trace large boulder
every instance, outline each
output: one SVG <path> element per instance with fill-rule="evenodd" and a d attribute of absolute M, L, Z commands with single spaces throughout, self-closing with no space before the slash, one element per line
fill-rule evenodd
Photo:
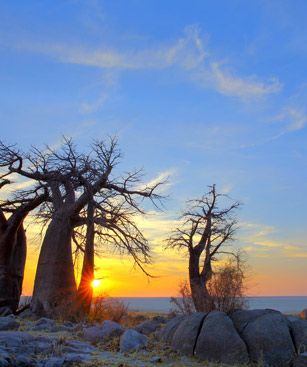
<path fill-rule="evenodd" d="M 100 325 L 93 326 L 91 327 L 87 327 L 83 329 L 83 335 L 85 339 L 91 342 L 101 342 L 110 337 L 117 336 L 121 335 L 124 331 L 124 330 L 121 325 L 115 322 L 110 320 L 106 320 Z"/>
<path fill-rule="evenodd" d="M 237 311 L 232 314 L 232 319 L 243 340 L 245 341 L 248 349 L 251 362 L 258 363 L 263 363 L 264 366 L 273 367 L 286 367 L 291 366 L 296 354 L 294 345 L 291 336 L 289 326 L 289 320 L 279 312 L 271 310 L 252 310 L 250 311 Z"/>
<path fill-rule="evenodd" d="M 174 334 L 176 331 L 181 322 L 185 319 L 186 316 L 182 316 L 184 315 L 180 316 L 177 316 L 168 321 L 161 331 L 159 337 L 162 341 L 168 343 L 166 344 L 171 344 Z"/>
<path fill-rule="evenodd" d="M 290 326 L 295 345 L 296 349 L 298 353 L 302 353 L 307 351 L 307 320 L 296 319 L 298 320 L 294 320 L 290 321 Z"/>
<path fill-rule="evenodd" d="M 206 317 L 206 313 L 196 312 L 186 317 L 180 324 L 177 328 L 173 336 L 171 345 L 173 349 L 179 351 L 182 355 L 193 356 L 195 347 L 197 338 L 201 329 L 203 321 Z"/>
<path fill-rule="evenodd" d="M 120 339 L 120 352 L 124 353 L 125 352 L 135 351 L 146 348 L 148 340 L 147 336 L 140 333 L 135 330 L 131 329 L 127 329 L 122 335 Z"/>
<path fill-rule="evenodd" d="M 232 364 L 238 363 L 243 364 L 247 363 L 249 360 L 247 349 L 245 344 L 236 330 L 231 319 L 223 312 L 213 311 L 208 314 L 205 318 L 199 335 L 196 344 L 194 355 L 201 359 L 219 363 Z"/>
<path fill-rule="evenodd" d="M 242 333 L 247 325 L 252 322 L 256 320 L 257 318 L 262 316 L 265 315 L 274 313 L 278 311 L 276 311 L 269 309 L 256 309 L 252 310 L 238 310 L 231 314 L 231 318 L 236 328 L 239 333 Z"/>

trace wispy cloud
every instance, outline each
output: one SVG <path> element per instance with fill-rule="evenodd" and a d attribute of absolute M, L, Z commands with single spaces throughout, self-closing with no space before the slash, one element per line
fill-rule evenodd
<path fill-rule="evenodd" d="M 212 77 L 215 84 L 216 89 L 221 93 L 230 96 L 236 96 L 244 99 L 245 98 L 264 96 L 270 94 L 279 92 L 282 88 L 282 86 L 278 79 L 274 78 L 266 82 L 261 82 L 255 77 L 247 77 L 245 78 L 236 76 L 231 72 L 222 70 L 220 64 L 214 61 L 211 65 Z"/>
<path fill-rule="evenodd" d="M 113 95 L 114 95 L 118 88 L 118 72 L 111 70 L 103 71 L 101 78 L 88 88 L 90 89 L 99 88 L 99 92 L 97 97 L 95 99 L 83 101 L 80 105 L 79 111 L 83 114 L 89 114 L 94 113 L 104 107 Z"/>
<path fill-rule="evenodd" d="M 243 245 L 243 249 L 249 254 L 251 258 L 277 256 L 281 258 L 298 257 L 304 257 L 306 253 L 306 245 L 303 244 L 304 241 L 298 241 L 294 239 L 290 242 L 283 239 L 279 240 L 280 234 L 278 229 L 272 226 L 268 225 L 254 223 L 242 222 L 240 225 L 240 241 Z"/>
<path fill-rule="evenodd" d="M 239 223 L 240 231 L 241 231 L 243 232 L 243 236 L 247 239 L 251 237 L 255 238 L 264 237 L 272 234 L 276 232 L 276 228 L 273 226 L 258 223 L 244 222 L 244 221 Z"/>
<path fill-rule="evenodd" d="M 146 187 L 152 187 L 160 183 L 162 183 L 158 188 L 157 192 L 162 195 L 163 194 L 165 194 L 174 183 L 173 179 L 177 172 L 177 168 L 170 168 L 168 169 L 163 171 L 157 174 L 156 176 L 140 186 L 141 187 L 138 188 L 143 189 Z"/>
<path fill-rule="evenodd" d="M 95 49 L 79 46 L 68 45 L 57 43 L 25 42 L 15 45 L 19 48 L 41 53 L 51 56 L 62 62 L 96 67 L 104 69 L 118 69 L 122 70 L 137 69 L 158 69 L 178 65 L 186 69 L 192 69 L 202 63 L 206 55 L 202 40 L 200 39 L 198 30 L 194 27 L 187 27 L 184 32 L 183 36 L 171 44 L 157 45 L 159 46 L 141 50 L 132 49 L 124 51 L 107 46 L 102 46 Z"/>
<path fill-rule="evenodd" d="M 189 26 L 184 29 L 183 36 L 170 43 L 160 43 L 153 47 L 140 49 L 118 49 L 104 45 L 94 48 L 85 47 L 81 45 L 69 45 L 56 42 L 40 42 L 34 41 L 10 42 L 10 47 L 20 48 L 29 51 L 48 55 L 63 63 L 68 63 L 94 67 L 104 69 L 114 69 L 119 71 L 134 70 L 167 69 L 165 68 L 175 67 L 186 73 L 190 80 L 202 85 L 205 88 L 213 88 L 223 95 L 236 97 L 244 99 L 257 97 L 279 92 L 282 86 L 276 77 L 266 81 L 261 81 L 255 76 L 240 76 L 236 73 L 222 69 L 220 63 L 216 61 L 214 56 L 208 51 L 207 42 L 201 35 L 199 28 L 195 26 Z M 84 112 L 95 109 L 97 105 L 84 104 L 82 108 Z M 104 95 L 97 101 L 98 105 L 104 102 Z"/>
<path fill-rule="evenodd" d="M 305 111 L 301 108 L 293 107 L 287 107 L 283 112 L 274 118 L 275 121 L 282 122 L 286 124 L 286 130 L 289 131 L 295 131 L 303 129 L 307 123 L 307 115 Z"/>

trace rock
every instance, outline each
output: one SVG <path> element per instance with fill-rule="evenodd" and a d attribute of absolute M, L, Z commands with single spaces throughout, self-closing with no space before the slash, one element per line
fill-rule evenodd
<path fill-rule="evenodd" d="M 231 319 L 223 312 L 213 311 L 208 314 L 205 318 L 197 340 L 194 355 L 201 359 L 219 363 L 232 364 L 238 363 L 239 364 L 246 364 L 249 360 L 247 349 L 245 344 L 236 330 Z"/>
<path fill-rule="evenodd" d="M 4 307 L 0 307 L 0 316 L 2 317 L 6 316 L 11 315 L 13 314 L 12 310 L 8 307 L 6 306 L 2 306 Z"/>
<path fill-rule="evenodd" d="M 0 329 L 1 331 L 8 330 L 14 330 L 18 329 L 20 324 L 15 318 L 13 315 L 8 315 L 10 316 L 0 317 Z"/>
<path fill-rule="evenodd" d="M 159 337 L 162 341 L 168 343 L 170 345 L 174 334 L 176 330 L 180 324 L 185 318 L 187 316 L 177 316 L 167 322 L 160 332 Z"/>
<path fill-rule="evenodd" d="M 0 367 L 12 366 L 12 361 L 10 356 L 8 352 L 4 349 L 3 350 L 1 346 L 0 349 Z"/>
<path fill-rule="evenodd" d="M 32 328 L 32 330 L 37 331 L 49 331 L 56 326 L 56 324 L 55 320 L 54 320 L 47 318 L 44 317 L 37 320 Z"/>
<path fill-rule="evenodd" d="M 83 335 L 85 339 L 91 342 L 99 342 L 104 340 L 105 338 L 110 337 L 117 336 L 121 335 L 124 331 L 124 329 L 117 323 L 113 321 L 107 320 L 100 325 L 89 327 L 84 328 L 83 331 Z"/>
<path fill-rule="evenodd" d="M 247 325 L 255 320 L 259 317 L 268 314 L 276 313 L 277 311 L 272 310 L 268 309 L 257 309 L 253 310 L 242 310 L 236 311 L 230 315 L 231 318 L 236 328 L 239 333 L 242 333 Z"/>
<path fill-rule="evenodd" d="M 54 326 L 49 328 L 48 330 L 51 332 L 71 332 L 75 330 L 75 328 L 74 327 L 70 327 L 63 325 L 56 325 Z"/>
<path fill-rule="evenodd" d="M 146 348 L 148 340 L 147 336 L 144 335 L 132 329 L 127 329 L 122 335 L 120 339 L 120 352 L 125 353 L 125 352 L 136 351 L 141 349 Z"/>
<path fill-rule="evenodd" d="M 293 367 L 306 367 L 307 365 L 307 353 L 302 353 L 301 355 L 300 353 L 294 362 Z"/>
<path fill-rule="evenodd" d="M 89 361 L 91 358 L 92 357 L 88 354 L 84 353 L 69 353 L 64 355 L 64 363 L 70 365 L 75 363 L 80 364 Z"/>
<path fill-rule="evenodd" d="M 52 357 L 48 359 L 44 364 L 45 367 L 62 367 L 64 365 L 65 361 L 66 360 L 62 357 Z"/>
<path fill-rule="evenodd" d="M 204 319 L 207 314 L 200 312 L 196 312 L 186 317 L 180 324 L 177 328 L 173 336 L 171 344 L 173 349 L 176 350 L 185 355 L 192 356 L 193 354 L 197 339 L 199 333 Z"/>
<path fill-rule="evenodd" d="M 31 356 L 27 355 L 21 354 L 17 356 L 16 355 L 13 365 L 16 367 L 27 367 L 35 365 L 34 360 Z"/>
<path fill-rule="evenodd" d="M 33 336 L 28 333 L 24 332 L 16 331 L 7 332 L 9 331 L 1 331 L 0 334 L 0 345 L 4 347 L 8 347 L 10 348 L 15 347 L 19 347 L 22 345 L 26 345 L 29 343 L 33 342 L 35 339 Z"/>
<path fill-rule="evenodd" d="M 291 366 L 295 356 L 295 349 L 292 340 L 289 327 L 289 320 L 279 312 L 271 310 L 252 310 L 250 311 L 236 311 L 231 316 L 234 323 L 242 338 L 246 343 L 251 362 L 258 363 L 262 363 L 263 361 L 264 366 L 277 367 L 286 367 Z"/>
<path fill-rule="evenodd" d="M 44 354 L 51 353 L 54 347 L 55 342 L 56 344 L 56 340 L 57 339 L 48 337 L 40 336 L 38 337 L 37 337 L 29 343 L 29 341 L 27 344 L 28 346 L 33 348 L 33 352 L 37 354 Z"/>
<path fill-rule="evenodd" d="M 306 320 L 307 318 L 307 309 L 302 310 L 299 314 L 299 317 L 302 319 Z"/>
<path fill-rule="evenodd" d="M 306 351 L 307 349 L 307 320 L 306 320 L 296 319 L 298 320 L 290 321 L 290 326 L 295 344 L 296 349 L 298 353 L 302 353 Z"/>
<path fill-rule="evenodd" d="M 152 319 L 151 320 L 147 320 L 136 326 L 134 329 L 140 333 L 144 334 L 145 335 L 149 335 L 155 332 L 161 325 L 161 323 Z"/>
<path fill-rule="evenodd" d="M 65 345 L 63 346 L 62 351 L 64 353 L 73 353 L 90 354 L 96 351 L 98 349 L 88 343 L 76 340 L 68 340 L 70 341 L 66 341 Z"/>

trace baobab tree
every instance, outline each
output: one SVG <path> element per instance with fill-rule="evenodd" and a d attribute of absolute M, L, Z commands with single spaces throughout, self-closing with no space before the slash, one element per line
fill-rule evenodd
<path fill-rule="evenodd" d="M 140 175 L 136 172 L 117 178 L 110 174 L 119 162 L 120 156 L 117 146 L 117 141 L 112 139 L 107 143 L 100 141 L 94 142 L 89 153 L 79 153 L 71 140 L 66 139 L 59 151 L 47 147 L 43 150 L 33 149 L 26 155 L 2 144 L 1 153 L 9 163 L 8 171 L 31 180 L 48 189 L 48 198 L 40 208 L 39 216 L 48 220 L 47 228 L 43 240 L 36 273 L 32 303 L 32 310 L 40 315 L 54 316 L 69 304 L 74 311 L 78 296 L 77 286 L 75 280 L 72 253 L 72 240 L 75 228 L 79 226 L 87 226 L 87 239 L 85 251 L 83 276 L 79 296 L 84 284 L 83 280 L 86 275 L 88 288 L 93 273 L 94 211 L 100 206 L 95 216 L 95 224 L 107 228 L 111 231 L 117 231 L 121 239 L 113 242 L 118 246 L 122 246 L 131 254 L 139 266 L 148 259 L 149 249 L 146 241 L 140 241 L 138 235 L 134 236 L 124 233 L 123 229 L 118 227 L 113 215 L 109 218 L 106 209 L 99 201 L 98 197 L 107 197 L 118 196 L 126 206 L 141 211 L 138 198 L 147 198 L 154 202 L 160 197 L 155 192 L 160 183 L 150 186 L 140 186 Z M 81 215 L 86 212 L 86 216 Z"/>
<path fill-rule="evenodd" d="M 236 229 L 236 220 L 233 216 L 234 211 L 241 205 L 237 202 L 232 202 L 228 207 L 220 209 L 219 206 L 222 198 L 227 198 L 227 196 L 216 192 L 216 187 L 214 185 L 209 187 L 209 192 L 199 199 L 193 200 L 188 202 L 188 208 L 181 217 L 182 222 L 180 226 L 176 228 L 166 242 L 166 248 L 175 248 L 181 250 L 187 251 L 189 258 L 189 281 L 193 302 L 197 311 L 202 311 L 206 312 L 214 308 L 208 288 L 208 283 L 213 275 L 213 262 L 219 258 L 219 255 L 229 255 L 236 254 L 227 247 L 233 239 Z"/>
<path fill-rule="evenodd" d="M 84 220 L 86 224 L 85 233 L 80 232 L 79 227 L 73 232 L 79 236 L 76 245 L 80 250 L 80 238 L 84 244 L 80 251 L 84 252 L 80 284 L 78 288 L 79 314 L 85 314 L 89 312 L 92 298 L 92 288 L 87 285 L 93 280 L 94 268 L 94 255 L 96 250 L 112 248 L 121 253 L 127 253 L 132 257 L 136 265 L 148 276 L 151 276 L 146 270 L 143 265 L 150 262 L 150 248 L 147 240 L 137 225 L 134 219 L 137 215 L 144 215 L 145 211 L 133 197 L 141 194 L 128 190 L 126 181 L 125 197 L 121 191 L 115 190 L 100 193 L 95 196 L 95 200 L 87 206 L 87 211 L 83 213 L 86 216 Z M 133 174 L 133 177 L 125 177 L 130 181 L 138 182 L 140 178 L 138 174 Z"/>
<path fill-rule="evenodd" d="M 16 197 L 11 200 L 1 200 L 0 203 L 0 307 L 13 313 L 17 311 L 22 291 L 23 280 L 27 249 L 27 241 L 23 223 L 29 212 L 41 205 L 43 201 L 47 199 L 47 191 L 35 190 L 25 193 L 22 198 Z M 11 183 L 7 178 L 0 183 L 0 188 Z M 2 176 L 7 176 L 10 174 L 6 174 Z"/>

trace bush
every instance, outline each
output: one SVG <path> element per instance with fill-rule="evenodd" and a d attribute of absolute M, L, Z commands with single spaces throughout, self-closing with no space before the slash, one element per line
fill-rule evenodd
<path fill-rule="evenodd" d="M 101 322 L 105 320 L 111 320 L 116 322 L 120 322 L 123 318 L 127 316 L 128 310 L 128 306 L 122 301 L 118 299 L 111 298 L 106 295 L 102 295 L 95 298 L 93 300 L 89 317 L 89 322 Z"/>
<path fill-rule="evenodd" d="M 195 307 L 192 299 L 191 294 L 190 288 L 187 281 L 182 281 L 179 285 L 178 296 L 176 297 L 171 297 L 170 301 L 172 305 L 170 312 L 176 314 L 181 314 L 186 315 L 195 312 Z"/>
<path fill-rule="evenodd" d="M 215 270 L 208 284 L 208 288 L 210 299 L 211 311 L 214 310 L 222 311 L 226 313 L 230 313 L 237 309 L 247 308 L 247 302 L 245 296 L 245 283 L 247 270 L 246 263 L 241 253 L 239 253 L 228 259 L 224 265 Z M 178 314 L 190 314 L 195 311 L 195 308 L 191 294 L 191 290 L 187 281 L 182 281 L 179 286 L 178 296 L 169 299 L 173 306 L 171 312 Z"/>
<path fill-rule="evenodd" d="M 241 257 L 237 257 L 234 259 L 229 259 L 226 264 L 219 268 L 214 274 L 208 285 L 209 292 L 214 309 L 228 313 L 230 313 L 237 309 L 242 309 L 247 307 L 247 304 L 245 296 L 245 264 Z"/>

